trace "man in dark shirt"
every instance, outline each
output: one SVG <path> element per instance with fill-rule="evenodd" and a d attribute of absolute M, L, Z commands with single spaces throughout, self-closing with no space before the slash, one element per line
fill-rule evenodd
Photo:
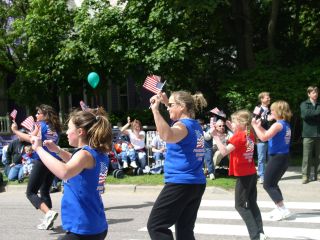
<path fill-rule="evenodd" d="M 301 103 L 300 107 L 301 113 L 301 117 L 303 121 L 303 128 L 302 132 L 303 144 L 303 149 L 302 172 L 302 184 L 307 184 L 310 180 L 310 175 L 312 164 L 314 168 L 314 180 L 320 180 L 319 173 L 320 159 L 319 161 L 320 153 L 320 103 L 318 100 L 318 88 L 315 86 L 311 86 L 307 88 L 307 93 L 309 98 L 305 101 Z"/>

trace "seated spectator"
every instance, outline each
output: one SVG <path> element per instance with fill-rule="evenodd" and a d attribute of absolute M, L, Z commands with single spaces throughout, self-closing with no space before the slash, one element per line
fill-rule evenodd
<path fill-rule="evenodd" d="M 135 152 L 135 159 L 130 159 L 130 166 L 137 168 L 137 165 L 136 160 L 138 160 L 138 165 L 143 169 L 144 169 L 146 165 L 146 161 L 145 140 L 145 133 L 142 129 L 142 126 L 140 121 L 135 119 L 132 123 L 129 116 L 127 119 L 127 124 L 121 128 L 121 132 L 126 135 L 129 136 L 130 142 L 132 145 Z M 124 166 L 128 166 L 128 158 L 124 159 L 122 159 Z M 131 154 L 133 153 L 132 149 L 128 145 Z M 131 129 L 128 129 L 130 125 L 131 125 Z"/>
<path fill-rule="evenodd" d="M 32 169 L 34 162 L 35 161 L 39 160 L 39 159 L 38 155 L 34 152 L 31 145 L 26 145 L 24 148 L 24 152 L 26 152 L 22 155 L 22 159 L 23 171 L 24 176 L 27 176 L 31 174 Z"/>
<path fill-rule="evenodd" d="M 9 165 L 8 176 L 8 180 L 11 181 L 18 180 L 18 182 L 23 182 L 24 176 L 23 172 L 22 157 L 24 153 L 24 147 L 29 144 L 29 143 L 22 141 L 18 136 L 18 139 L 13 140 L 9 145 L 7 150 L 6 157 Z"/>
<path fill-rule="evenodd" d="M 165 159 L 166 151 L 166 145 L 165 141 L 162 140 L 157 132 L 156 136 L 153 138 L 151 144 L 154 161 L 155 161 L 156 165 L 163 165 L 162 161 Z"/>
<path fill-rule="evenodd" d="M 229 162 L 228 156 L 223 157 L 223 156 L 218 149 L 218 148 L 214 139 L 213 140 L 213 161 L 215 166 L 220 166 L 220 167 L 224 166 L 228 166 L 228 162 Z M 227 145 L 227 141 L 231 136 L 231 132 L 226 133 L 225 122 L 221 119 L 219 119 L 215 124 L 217 132 L 218 132 L 221 141 L 225 146 Z"/>

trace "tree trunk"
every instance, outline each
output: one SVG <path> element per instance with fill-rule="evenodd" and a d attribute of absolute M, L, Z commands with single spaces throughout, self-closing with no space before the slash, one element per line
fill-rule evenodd
<path fill-rule="evenodd" d="M 232 9 L 234 20 L 235 32 L 234 32 L 236 41 L 237 49 L 238 68 L 242 69 L 251 69 L 255 67 L 255 63 L 253 51 L 252 34 L 252 26 L 250 16 L 249 0 L 232 0 Z"/>
<path fill-rule="evenodd" d="M 272 6 L 271 13 L 268 25 L 268 47 L 271 54 L 272 61 L 274 59 L 276 47 L 275 49 L 275 34 L 277 21 L 279 9 L 280 0 L 273 0 L 272 2 Z"/>

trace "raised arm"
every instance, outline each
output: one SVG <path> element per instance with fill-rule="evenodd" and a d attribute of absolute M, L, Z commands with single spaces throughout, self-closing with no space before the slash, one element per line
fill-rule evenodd
<path fill-rule="evenodd" d="M 11 129 L 13 133 L 23 141 L 27 142 L 31 142 L 31 138 L 29 134 L 24 133 L 18 130 L 18 124 L 17 126 L 16 122 L 13 122 L 11 126 Z"/>
<path fill-rule="evenodd" d="M 162 96 L 163 92 L 162 94 L 161 92 L 154 96 L 150 99 L 151 107 L 157 129 L 159 133 L 160 138 L 164 140 L 166 142 L 173 143 L 178 142 L 187 136 L 188 132 L 187 127 L 186 129 L 185 125 L 180 122 L 176 122 L 171 128 L 162 116 L 159 111 L 159 105 L 161 101 Z"/>
<path fill-rule="evenodd" d="M 257 136 L 261 141 L 267 141 L 273 137 L 280 131 L 282 130 L 282 126 L 280 123 L 276 122 L 267 130 L 264 129 L 261 125 L 261 121 L 259 118 L 258 120 L 253 118 L 251 124 L 254 129 Z"/>
<path fill-rule="evenodd" d="M 49 150 L 50 151 L 56 153 L 64 162 L 68 162 L 71 158 L 72 154 L 69 152 L 64 150 L 57 145 L 51 140 L 45 140 L 43 143 L 43 145 L 47 147 Z"/>
<path fill-rule="evenodd" d="M 130 126 L 131 124 L 130 116 L 128 116 L 127 119 L 127 123 L 120 129 L 121 133 L 122 133 L 126 135 L 128 135 L 129 134 L 127 130 Z"/>
<path fill-rule="evenodd" d="M 51 172 L 59 178 L 65 180 L 69 179 L 77 175 L 82 171 L 93 167 L 95 163 L 94 159 L 90 153 L 84 150 L 80 150 L 74 154 L 72 158 L 66 163 L 60 161 L 54 157 L 42 147 L 41 142 L 41 138 L 34 136 L 32 138 L 32 147 L 37 153 L 42 161 L 47 167 Z"/>

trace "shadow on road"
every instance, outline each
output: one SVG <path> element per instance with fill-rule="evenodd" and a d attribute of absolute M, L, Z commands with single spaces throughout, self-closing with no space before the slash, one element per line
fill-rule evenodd
<path fill-rule="evenodd" d="M 153 206 L 154 202 L 146 202 L 146 203 L 135 205 L 124 205 L 118 206 L 107 208 L 105 208 L 105 211 L 109 210 L 120 209 L 137 209 L 146 207 Z"/>

